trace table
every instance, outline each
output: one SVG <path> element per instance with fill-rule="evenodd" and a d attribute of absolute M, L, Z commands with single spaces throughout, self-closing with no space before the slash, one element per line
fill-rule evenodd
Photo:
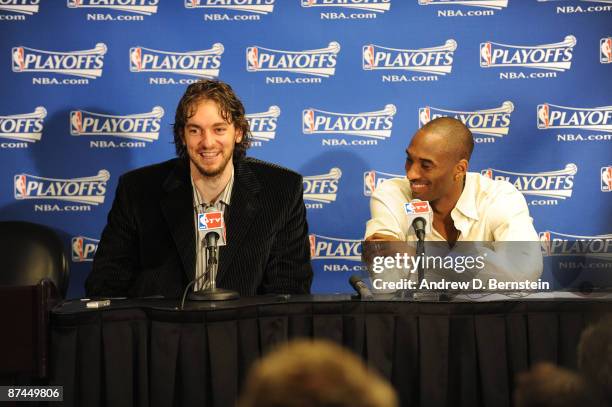
<path fill-rule="evenodd" d="M 403 405 L 424 406 L 510 406 L 514 376 L 538 361 L 550 361 L 571 368 L 576 368 L 576 349 L 582 329 L 590 322 L 612 311 L 612 301 L 593 299 L 543 299 L 478 302 L 455 301 L 443 303 L 390 300 L 380 301 L 360 301 L 345 295 L 325 296 L 273 296 L 242 299 L 225 303 L 191 304 L 183 311 L 176 309 L 177 301 L 159 299 L 139 300 L 113 300 L 110 307 L 89 311 L 81 301 L 72 301 L 55 308 L 51 316 L 51 383 L 64 385 L 64 406 L 233 406 L 240 391 L 244 378 L 253 362 L 276 344 L 297 337 L 331 338 L 359 355 L 391 381 L 397 390 Z"/>

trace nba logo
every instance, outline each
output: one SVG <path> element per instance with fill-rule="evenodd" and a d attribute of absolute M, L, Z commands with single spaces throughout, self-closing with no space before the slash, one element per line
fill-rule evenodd
<path fill-rule="evenodd" d="M 247 71 L 251 71 L 259 69 L 258 51 L 258 47 L 249 47 L 247 50 Z"/>
<path fill-rule="evenodd" d="M 82 124 L 82 112 L 80 111 L 72 111 L 71 116 L 72 134 L 78 134 L 82 133 L 83 129 Z"/>
<path fill-rule="evenodd" d="M 310 236 L 309 234 L 310 252 L 310 256 L 311 258 L 315 258 L 316 256 L 316 236 L 313 234 L 311 234 Z"/>
<path fill-rule="evenodd" d="M 481 171 L 481 175 L 482 175 L 490 179 L 493 179 L 493 173 L 492 169 L 488 169 Z"/>
<path fill-rule="evenodd" d="M 376 172 L 373 170 L 369 171 L 364 172 L 364 196 L 371 196 L 375 190 L 376 188 Z"/>
<path fill-rule="evenodd" d="M 537 120 L 538 118 L 537 127 L 540 129 L 544 129 L 548 128 L 550 123 L 549 121 L 549 117 L 550 109 L 548 104 L 541 104 L 543 105 L 538 105 L 537 112 Z"/>
<path fill-rule="evenodd" d="M 207 230 L 208 228 L 205 217 L 205 214 L 201 213 L 199 213 L 198 216 L 198 229 L 201 230 Z"/>
<path fill-rule="evenodd" d="M 602 38 L 600 41 L 600 52 L 601 50 L 600 58 L 600 62 L 603 64 L 608 64 L 612 63 L 612 37 L 608 37 L 606 38 Z"/>
<path fill-rule="evenodd" d="M 13 71 L 15 72 L 19 72 L 24 70 L 25 68 L 24 55 L 24 51 L 23 47 L 16 47 L 18 48 L 13 48 L 12 53 Z"/>
<path fill-rule="evenodd" d="M 306 134 L 314 132 L 315 130 L 314 111 L 311 109 L 307 109 L 303 111 L 303 132 Z"/>
<path fill-rule="evenodd" d="M 419 119 L 420 127 L 424 126 L 426 124 L 431 120 L 431 115 L 429 106 L 424 108 L 420 108 L 419 111 Z"/>
<path fill-rule="evenodd" d="M 374 48 L 372 45 L 368 45 L 363 47 L 363 69 L 367 69 L 368 70 L 373 68 L 374 66 Z"/>
<path fill-rule="evenodd" d="M 492 47 L 490 42 L 485 42 L 487 43 L 481 43 L 480 46 L 480 58 L 481 56 L 480 63 L 481 67 L 488 67 L 491 65 L 492 61 L 492 50 L 491 52 Z"/>
<path fill-rule="evenodd" d="M 26 176 L 24 175 L 15 175 L 14 180 L 14 191 L 15 199 L 22 199 L 28 195 L 27 193 L 26 186 Z"/>
<path fill-rule="evenodd" d="M 551 233 L 547 231 L 548 232 L 541 232 L 539 235 L 541 246 L 544 254 L 548 256 L 552 255 L 551 254 Z"/>
<path fill-rule="evenodd" d="M 85 256 L 84 257 L 83 242 L 83 238 L 81 237 L 74 237 L 72 243 L 72 257 L 73 261 L 83 261 Z"/>
<path fill-rule="evenodd" d="M 130 53 L 130 63 L 131 61 L 130 70 L 133 72 L 140 72 L 142 69 L 142 50 L 139 46 L 135 48 L 131 48 Z"/>
<path fill-rule="evenodd" d="M 601 170 L 601 191 L 604 192 L 611 192 L 612 190 L 612 166 L 608 166 L 606 167 L 602 167 Z"/>

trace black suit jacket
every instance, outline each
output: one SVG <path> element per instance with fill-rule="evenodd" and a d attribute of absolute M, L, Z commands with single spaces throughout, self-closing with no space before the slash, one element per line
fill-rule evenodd
<path fill-rule="evenodd" d="M 169 161 L 135 170 L 120 177 L 114 201 L 94 259 L 93 268 L 85 283 L 87 296 L 139 296 L 160 295 L 177 298 L 195 275 L 195 232 L 193 203 L 188 160 L 174 159 Z M 278 166 L 250 158 L 245 158 L 235 162 L 234 182 L 230 204 L 225 211 L 227 245 L 220 248 L 219 270 L 216 281 L 218 287 L 237 291 L 243 296 L 270 293 L 309 293 L 312 279 L 309 245 L 301 175 Z"/>

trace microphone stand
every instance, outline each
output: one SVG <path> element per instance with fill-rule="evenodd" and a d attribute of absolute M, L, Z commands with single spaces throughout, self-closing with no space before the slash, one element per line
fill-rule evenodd
<path fill-rule="evenodd" d="M 425 250 L 424 233 L 418 235 L 416 250 L 416 254 L 417 258 L 421 258 L 423 260 L 418 262 L 418 276 L 417 287 L 420 287 L 421 283 L 424 278 L 424 270 L 423 263 L 425 259 Z"/>
<path fill-rule="evenodd" d="M 217 301 L 239 299 L 239 294 L 235 291 L 225 289 L 216 287 L 216 279 L 218 268 L 219 247 L 218 246 L 215 239 L 214 243 L 206 246 L 207 256 L 207 266 L 205 275 L 210 276 L 210 284 L 209 288 L 202 290 L 191 292 L 188 297 L 190 300 L 199 301 Z M 204 240 L 204 245 L 206 241 Z"/>
<path fill-rule="evenodd" d="M 416 229 L 415 227 L 415 232 L 417 237 L 416 256 L 421 258 L 422 261 L 419 261 L 417 270 L 418 272 L 417 290 L 412 292 L 412 299 L 416 301 L 440 301 L 441 296 L 440 293 L 433 292 L 424 290 L 422 292 L 420 289 L 421 284 L 424 279 L 424 266 L 423 264 L 425 260 L 425 237 L 424 224 L 423 227 Z"/>

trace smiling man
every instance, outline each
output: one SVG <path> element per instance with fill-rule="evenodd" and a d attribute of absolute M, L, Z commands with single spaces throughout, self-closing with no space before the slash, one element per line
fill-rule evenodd
<path fill-rule="evenodd" d="M 525 278 L 531 280 L 538 278 L 542 271 L 542 260 L 537 235 L 524 197 L 513 185 L 506 181 L 492 180 L 477 173 L 468 172 L 469 162 L 474 146 L 472 132 L 460 121 L 446 116 L 431 121 L 417 131 L 406 150 L 406 178 L 391 179 L 381 184 L 373 193 L 370 204 L 371 219 L 367 222 L 365 240 L 398 241 L 415 241 L 416 237 L 409 223 L 409 219 L 404 210 L 404 204 L 414 199 L 429 201 L 433 214 L 432 232 L 425 237 L 427 241 L 447 242 L 452 249 L 457 242 L 479 242 L 493 250 L 484 249 L 477 254 L 488 254 L 488 273 L 483 273 L 482 277 L 496 277 L 507 281 Z M 497 242 L 530 242 L 534 243 L 501 245 Z M 462 244 L 463 249 L 469 245 Z"/>
<path fill-rule="evenodd" d="M 197 227 L 197 214 L 211 206 L 224 214 L 227 245 L 220 248 L 217 287 L 233 290 L 244 296 L 271 293 L 309 293 L 312 279 L 308 234 L 302 188 L 302 177 L 295 172 L 245 156 L 250 143 L 250 133 L 244 107 L 229 85 L 219 81 L 208 80 L 189 85 L 175 112 L 174 139 L 178 158 L 129 172 L 120 178 L 113 204 L 95 256 L 93 268 L 86 282 L 87 296 L 142 296 L 159 295 L 175 298 L 181 295 L 188 282 L 198 278 L 195 290 L 210 287 L 210 279 L 206 272 L 206 257 L 202 241 L 204 237 Z"/>

